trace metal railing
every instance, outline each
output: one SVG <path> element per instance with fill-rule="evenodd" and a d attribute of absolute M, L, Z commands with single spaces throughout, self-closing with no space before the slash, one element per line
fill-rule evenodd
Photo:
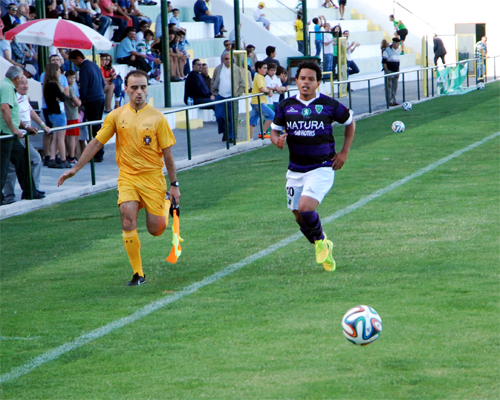
<path fill-rule="evenodd" d="M 184 111 L 186 115 L 187 152 L 189 161 L 192 159 L 191 138 L 191 132 L 189 118 L 189 111 L 199 109 L 204 109 L 211 108 L 216 105 L 224 104 L 225 114 L 226 144 L 226 149 L 230 149 L 229 126 L 228 116 L 229 112 L 228 107 L 232 107 L 233 129 L 233 145 L 237 144 L 236 125 L 237 117 L 234 112 L 234 103 L 240 100 L 250 99 L 256 97 L 258 98 L 258 102 L 261 139 L 264 140 L 263 124 L 261 104 L 261 96 L 264 94 L 249 94 L 234 98 L 230 98 L 197 105 L 179 107 L 161 111 L 165 115 Z M 322 74 L 330 76 L 330 86 L 332 89 L 332 98 L 334 94 L 333 88 L 339 85 L 348 84 L 349 108 L 352 108 L 352 96 L 350 84 L 357 82 L 367 82 L 368 86 L 368 95 L 369 113 L 372 113 L 371 92 L 371 82 L 378 79 L 385 79 L 390 76 L 402 75 L 403 101 L 405 101 L 405 74 L 413 73 L 417 72 L 417 96 L 420 101 L 420 74 L 430 70 L 432 92 L 431 96 L 435 97 L 434 88 L 434 70 L 438 68 L 435 66 L 431 67 L 421 68 L 407 71 L 403 71 L 376 77 L 353 80 L 341 81 L 333 81 L 333 72 L 329 71 Z M 102 124 L 104 120 L 84 122 L 68 126 L 53 128 L 51 132 Z M 30 146 L 29 141 L 30 133 L 24 136 L 26 141 L 25 154 L 28 166 L 28 172 L 31 177 L 31 164 L 29 154 L 29 150 Z M 92 185 L 96 185 L 94 158 L 90 161 L 91 169 L 91 179 Z M 470 61 L 476 61 L 476 58 L 465 60 L 461 60 L 454 63 L 445 64 L 444 66 L 451 66 Z M 497 80 L 496 69 L 496 58 L 500 57 L 500 56 L 488 57 L 494 61 L 494 80 Z M 16 135 L 0 135 L 0 140 L 5 140 L 16 138 Z M 33 198 L 32 188 L 31 187 L 28 195 L 29 200 Z M 298 88 L 291 88 L 288 93 L 288 97 L 292 91 L 298 91 Z M 91 139 L 93 129 L 89 129 L 89 139 Z M 389 103 L 386 95 L 386 107 L 389 108 Z M 469 75 L 467 75 L 467 86 L 469 86 Z M 41 129 L 37 133 L 46 134 Z M 428 90 L 426 97 L 430 97 Z"/>

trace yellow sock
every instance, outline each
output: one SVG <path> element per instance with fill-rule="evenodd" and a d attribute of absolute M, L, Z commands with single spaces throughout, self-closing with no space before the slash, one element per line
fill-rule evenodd
<path fill-rule="evenodd" d="M 140 242 L 139 237 L 137 233 L 137 229 L 131 231 L 123 231 L 123 235 L 124 245 L 128 255 L 130 263 L 134 271 L 134 275 L 137 272 L 139 276 L 144 276 L 142 266 L 142 262 L 140 252 Z"/>

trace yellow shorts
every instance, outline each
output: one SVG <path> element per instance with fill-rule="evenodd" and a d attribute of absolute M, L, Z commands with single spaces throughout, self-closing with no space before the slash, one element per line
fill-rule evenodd
<path fill-rule="evenodd" d="M 161 173 L 131 175 L 120 172 L 118 179 L 118 205 L 124 202 L 131 201 L 136 201 L 140 203 L 140 208 L 145 207 L 150 214 L 161 216 L 165 216 L 165 199 L 167 186 L 164 175 Z"/>

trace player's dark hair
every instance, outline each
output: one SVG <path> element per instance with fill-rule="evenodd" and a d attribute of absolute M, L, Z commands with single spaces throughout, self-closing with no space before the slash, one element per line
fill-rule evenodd
<path fill-rule="evenodd" d="M 140 70 L 132 70 L 134 71 L 130 71 L 126 76 L 124 82 L 126 88 L 128 85 L 128 80 L 130 76 L 143 77 L 147 78 L 146 79 L 147 84 L 149 80 L 148 74 L 144 71 Z"/>
<path fill-rule="evenodd" d="M 268 64 L 262 61 L 257 61 L 255 64 L 255 69 L 257 70 L 261 69 L 264 65 L 266 65 Z"/>
<path fill-rule="evenodd" d="M 315 71 L 318 83 L 321 80 L 322 76 L 322 71 L 318 64 L 314 62 L 310 61 L 305 61 L 298 65 L 298 67 L 296 75 L 296 79 L 298 79 L 301 71 L 303 69 L 310 69 Z"/>
<path fill-rule="evenodd" d="M 266 52 L 267 56 L 269 56 L 276 51 L 276 47 L 272 46 L 268 46 L 267 48 L 266 46 Z"/>

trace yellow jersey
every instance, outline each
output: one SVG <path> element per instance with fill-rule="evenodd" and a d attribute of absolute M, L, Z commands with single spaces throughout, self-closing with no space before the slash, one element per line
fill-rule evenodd
<path fill-rule="evenodd" d="M 296 41 L 302 41 L 303 39 L 303 21 L 298 19 L 295 21 L 294 28 L 296 32 Z"/>
<path fill-rule="evenodd" d="M 267 88 L 267 85 L 264 76 L 258 73 L 256 73 L 254 77 L 252 92 L 252 94 L 257 94 L 261 93 L 260 88 Z M 260 97 L 261 100 L 261 104 L 267 104 L 266 94 L 262 94 Z M 258 103 L 258 97 L 259 99 L 258 95 L 257 97 L 253 97 L 251 101 L 251 104 L 257 105 Z"/>
<path fill-rule="evenodd" d="M 175 144 L 175 137 L 164 115 L 154 108 L 147 105 L 141 110 L 136 111 L 128 104 L 114 110 L 106 117 L 102 127 L 97 134 L 96 138 L 100 143 L 105 144 L 116 134 L 116 161 L 120 171 L 134 175 L 161 171 L 164 165 L 162 150 Z"/>

